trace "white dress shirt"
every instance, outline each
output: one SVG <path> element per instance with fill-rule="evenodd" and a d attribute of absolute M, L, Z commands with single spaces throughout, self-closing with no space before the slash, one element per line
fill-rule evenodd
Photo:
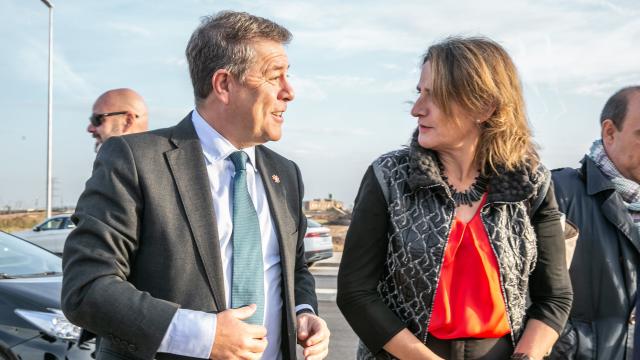
<path fill-rule="evenodd" d="M 224 276 L 225 299 L 227 308 L 231 305 L 231 290 L 233 249 L 231 239 L 233 227 L 232 220 L 232 198 L 233 192 L 232 185 L 235 168 L 228 156 L 238 150 L 226 139 L 214 129 L 194 110 L 192 114 L 192 121 L 201 144 L 208 174 L 220 244 L 222 265 Z M 265 190 L 261 177 L 256 168 L 255 147 L 241 149 L 249 155 L 246 170 L 248 190 L 257 212 L 262 242 L 265 298 L 264 317 L 264 325 L 267 329 L 268 345 L 263 355 L 264 360 L 281 359 L 282 293 L 282 282 L 279 245 Z M 216 324 L 216 315 L 187 309 L 178 309 L 163 339 L 158 352 L 165 352 L 179 355 L 203 358 L 208 358 L 215 338 Z M 310 305 L 303 304 L 296 307 L 296 311 L 306 308 L 313 310 Z"/>

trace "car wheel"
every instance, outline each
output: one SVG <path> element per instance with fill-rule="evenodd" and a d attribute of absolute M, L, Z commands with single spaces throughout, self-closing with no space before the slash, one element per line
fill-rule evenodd
<path fill-rule="evenodd" d="M 17 358 L 14 356 L 5 349 L 2 347 L 0 347 L 0 360 L 14 360 Z"/>

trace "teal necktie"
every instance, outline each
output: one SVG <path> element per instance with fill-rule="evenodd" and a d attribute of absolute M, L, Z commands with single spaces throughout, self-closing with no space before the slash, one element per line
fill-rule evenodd
<path fill-rule="evenodd" d="M 235 173 L 233 181 L 233 213 L 232 217 L 233 229 L 231 238 L 233 250 L 233 271 L 231 289 L 231 307 L 236 308 L 251 304 L 257 304 L 257 309 L 254 315 L 244 321 L 253 324 L 262 324 L 264 313 L 264 275 L 260 229 L 257 213 L 248 190 L 246 176 L 246 163 L 249 156 L 243 151 L 236 151 L 229 156 L 235 167 Z"/>

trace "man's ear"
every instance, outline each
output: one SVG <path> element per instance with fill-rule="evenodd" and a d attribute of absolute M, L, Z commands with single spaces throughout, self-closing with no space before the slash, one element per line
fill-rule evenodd
<path fill-rule="evenodd" d="M 232 85 L 231 83 L 233 80 L 232 76 L 227 70 L 223 69 L 219 69 L 213 74 L 211 78 L 212 88 L 212 95 L 224 104 L 228 104 L 230 99 L 230 89 Z"/>
<path fill-rule="evenodd" d="M 128 133 L 128 132 L 132 127 L 134 124 L 136 115 L 132 112 L 131 111 L 127 111 L 127 112 L 125 115 L 125 121 L 123 131 L 124 133 Z"/>
<path fill-rule="evenodd" d="M 601 129 L 601 134 L 602 140 L 604 145 L 608 146 L 612 146 L 611 145 L 615 139 L 616 134 L 618 131 L 615 125 L 611 119 L 606 119 L 602 122 Z"/>

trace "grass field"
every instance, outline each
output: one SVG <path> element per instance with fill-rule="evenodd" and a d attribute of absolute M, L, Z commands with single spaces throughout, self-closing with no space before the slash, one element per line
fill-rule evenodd
<path fill-rule="evenodd" d="M 7 232 L 11 232 L 30 229 L 34 226 L 43 221 L 45 217 L 45 212 L 44 211 L 40 212 L 17 213 L 13 214 L 0 214 L 0 230 Z"/>

